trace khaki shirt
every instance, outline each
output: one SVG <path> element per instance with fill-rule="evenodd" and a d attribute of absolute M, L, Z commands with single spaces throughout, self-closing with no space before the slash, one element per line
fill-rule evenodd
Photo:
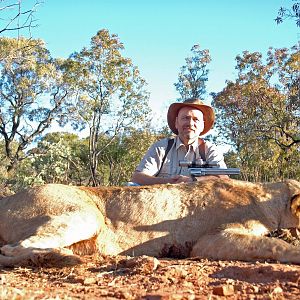
<path fill-rule="evenodd" d="M 198 147 L 199 147 L 199 142 L 198 140 L 194 143 L 190 145 L 188 151 L 185 146 L 177 136 L 168 154 L 162 167 L 161 166 L 163 158 L 164 157 L 168 142 L 168 138 L 163 139 L 158 141 L 151 146 L 136 169 L 136 171 L 144 173 L 148 175 L 160 177 L 169 177 L 175 175 L 184 175 L 188 176 L 189 172 L 188 167 L 183 167 L 179 166 L 179 161 L 184 160 L 188 161 L 201 160 Z M 226 168 L 226 163 L 225 165 L 223 154 L 217 149 L 216 145 L 208 141 L 205 141 L 205 159 L 206 163 L 213 162 L 217 164 L 217 167 Z"/>

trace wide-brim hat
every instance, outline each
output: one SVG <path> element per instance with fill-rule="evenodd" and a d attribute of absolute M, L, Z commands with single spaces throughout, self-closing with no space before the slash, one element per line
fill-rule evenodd
<path fill-rule="evenodd" d="M 205 105 L 200 99 L 196 98 L 192 98 L 188 99 L 183 102 L 179 102 L 171 104 L 168 110 L 167 117 L 168 124 L 173 133 L 178 134 L 178 130 L 176 129 L 175 124 L 176 118 L 180 109 L 184 107 L 192 107 L 192 108 L 200 110 L 203 114 L 204 122 L 204 128 L 200 135 L 203 135 L 209 131 L 213 126 L 215 119 L 215 115 L 214 111 L 212 107 L 208 105 Z"/>

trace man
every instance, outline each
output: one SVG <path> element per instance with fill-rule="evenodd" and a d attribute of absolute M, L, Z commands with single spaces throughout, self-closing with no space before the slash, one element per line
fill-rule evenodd
<path fill-rule="evenodd" d="M 194 98 L 190 98 L 181 103 L 174 103 L 170 105 L 167 116 L 168 125 L 174 134 L 178 135 L 173 139 L 165 138 L 153 144 L 149 149 L 135 171 L 132 177 L 132 182 L 141 185 L 146 185 L 164 183 L 180 183 L 193 181 L 193 179 L 189 174 L 188 167 L 181 167 L 178 161 L 204 161 L 207 163 L 213 162 L 217 164 L 217 167 L 226 168 L 224 160 L 223 153 L 219 152 L 216 146 L 208 141 L 204 141 L 200 136 L 205 134 L 212 128 L 215 119 L 215 115 L 212 107 L 204 104 L 200 99 Z M 205 176 L 196 178 L 199 180 L 204 180 L 214 177 L 220 177 L 229 178 L 225 175 L 217 175 L 215 176 Z"/>

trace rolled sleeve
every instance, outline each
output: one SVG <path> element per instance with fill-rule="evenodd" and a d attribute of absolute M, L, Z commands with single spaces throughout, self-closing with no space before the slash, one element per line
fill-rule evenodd
<path fill-rule="evenodd" d="M 157 175 L 161 167 L 162 162 L 165 152 L 168 141 L 168 139 L 167 138 L 159 141 L 153 144 L 148 150 L 139 164 L 136 169 L 137 172 L 140 172 L 153 176 Z"/>

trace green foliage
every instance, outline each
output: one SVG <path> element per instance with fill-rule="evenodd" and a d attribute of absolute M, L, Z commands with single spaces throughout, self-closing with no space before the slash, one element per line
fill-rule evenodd
<path fill-rule="evenodd" d="M 211 60 L 210 54 L 208 49 L 201 50 L 199 45 L 194 45 L 191 50 L 193 56 L 185 58 L 186 65 L 182 66 L 180 72 L 178 76 L 178 82 L 174 84 L 177 91 L 181 94 L 181 99 L 193 98 L 201 98 L 206 92 L 206 83 L 208 79 L 208 75 L 209 71 L 207 67 Z"/>
<path fill-rule="evenodd" d="M 148 124 L 148 114 L 150 110 L 148 104 L 149 95 L 145 89 L 146 83 L 140 75 L 138 68 L 132 64 L 131 60 L 122 56 L 123 45 L 116 35 L 110 35 L 107 30 L 101 30 L 92 38 L 90 48 L 85 48 L 79 53 L 75 53 L 67 60 L 53 59 L 42 41 L 22 38 L 16 39 L 0 38 L 0 104 L 1 108 L 0 117 L 0 134 L 3 138 L 3 157 L 2 162 L 6 166 L 2 181 L 6 180 L 17 189 L 30 185 L 53 182 L 80 184 L 92 184 L 120 182 L 111 175 L 103 174 L 103 181 L 98 175 L 98 163 L 102 154 L 109 156 L 107 150 L 121 152 L 117 147 L 120 143 L 121 133 L 133 127 L 137 130 Z M 71 120 L 74 128 L 80 130 L 87 126 L 91 129 L 89 139 L 81 140 L 75 135 L 57 133 L 49 134 L 40 142 L 36 148 L 26 151 L 51 125 L 55 119 L 62 126 Z M 112 165 L 108 163 L 108 170 L 112 171 Z"/>
<path fill-rule="evenodd" d="M 148 100 L 149 96 L 145 89 L 146 82 L 140 75 L 137 67 L 133 65 L 130 59 L 123 57 L 121 51 L 125 48 L 119 40 L 117 35 L 111 34 L 107 30 L 103 29 L 98 32 L 91 40 L 91 44 L 89 48 L 85 48 L 79 53 L 74 53 L 64 66 L 66 70 L 65 79 L 69 84 L 73 91 L 72 98 L 73 102 L 73 111 L 72 115 L 74 128 L 87 126 L 90 128 L 89 149 L 89 160 L 92 184 L 95 185 L 102 183 L 97 174 L 98 158 L 101 154 L 113 141 L 120 133 L 130 127 L 134 126 L 137 128 L 142 127 L 147 120 L 149 111 Z M 109 138 L 101 141 L 99 137 L 103 138 L 103 132 Z"/>
<path fill-rule="evenodd" d="M 299 164 L 300 157 L 299 152 L 300 137 L 299 136 L 300 112 L 299 88 L 300 54 L 296 47 L 289 49 L 269 49 L 265 63 L 261 54 L 256 52 L 252 53 L 245 51 L 242 56 L 236 58 L 237 63 L 238 77 L 235 82 L 227 82 L 227 86 L 219 93 L 213 95 L 213 106 L 217 108 L 216 126 L 223 135 L 224 141 L 230 141 L 234 147 L 242 168 L 244 179 L 255 181 L 276 180 L 287 178 L 299 178 L 300 173 Z"/>
<path fill-rule="evenodd" d="M 0 139 L 0 158 L 1 162 L 0 167 L 0 183 L 1 185 L 5 185 L 9 178 L 9 175 L 7 171 L 6 166 L 9 162 L 5 154 L 5 144 L 3 139 Z"/>
<path fill-rule="evenodd" d="M 30 151 L 30 158 L 24 159 L 18 166 L 13 175 L 10 179 L 4 177 L 4 182 L 8 183 L 11 189 L 16 191 L 29 186 L 47 183 L 60 183 L 78 185 L 89 185 L 88 155 L 88 139 L 79 139 L 77 135 L 68 133 L 56 132 L 47 134 L 37 146 Z M 147 130 L 138 130 L 131 128 L 127 133 L 114 139 L 99 156 L 99 163 L 97 171 L 98 179 L 102 181 L 102 185 L 122 185 L 130 180 L 133 172 L 147 150 L 155 141 L 165 136 L 165 133 L 160 133 L 154 134 Z M 100 147 L 107 144 L 110 139 L 109 135 L 102 134 L 99 139 Z"/>
<path fill-rule="evenodd" d="M 64 125 L 64 119 L 65 109 L 64 102 L 67 92 L 63 83 L 59 63 L 51 57 L 49 52 L 45 47 L 42 41 L 38 40 L 22 38 L 17 39 L 9 38 L 0 38 L 0 134 L 4 140 L 5 148 L 5 155 L 8 159 L 7 170 L 10 171 L 15 168 L 18 163 L 25 158 L 25 149 L 35 141 L 52 123 L 54 119 Z"/>
<path fill-rule="evenodd" d="M 19 165 L 15 176 L 15 180 L 10 183 L 13 184 L 15 190 L 28 186 L 49 183 L 59 183 L 79 185 L 87 184 L 86 179 L 88 177 L 87 164 L 88 144 L 86 139 L 79 139 L 77 135 L 68 133 L 55 132 L 47 134 L 38 144 L 36 148 L 31 149 L 30 156 Z"/>
<path fill-rule="evenodd" d="M 121 185 L 130 180 L 132 174 L 142 157 L 153 142 L 170 132 L 164 128 L 158 133 L 151 133 L 148 121 L 149 106 L 145 80 L 141 76 L 138 69 L 129 58 L 123 57 L 122 52 L 124 48 L 117 35 L 111 34 L 106 30 L 101 30 L 91 40 L 90 46 L 77 53 L 72 54 L 68 60 L 53 59 L 42 41 L 22 38 L 16 39 L 0 38 L 0 146 L 1 172 L 0 183 L 7 184 L 15 191 L 27 186 L 54 182 L 78 185 Z M 227 83 L 222 92 L 213 95 L 213 105 L 217 111 L 216 126 L 225 141 L 234 148 L 224 156 L 229 167 L 241 167 L 243 179 L 254 181 L 268 181 L 289 178 L 300 179 L 299 161 L 300 125 L 300 53 L 296 46 L 290 49 L 269 49 L 265 60 L 259 52 L 250 53 L 246 51 L 236 58 L 237 80 Z M 191 49 L 192 55 L 186 59 L 186 65 L 182 67 L 175 87 L 183 99 L 191 97 L 201 98 L 206 92 L 206 84 L 210 59 L 209 51 L 200 49 L 198 44 Z M 57 132 L 48 134 L 33 148 L 31 147 L 51 125 L 55 119 L 63 126 L 70 120 L 77 131 L 89 126 L 90 134 L 88 138 L 82 140 L 75 134 Z"/>
<path fill-rule="evenodd" d="M 155 134 L 148 130 L 137 130 L 132 128 L 127 133 L 120 136 L 113 141 L 100 156 L 99 173 L 101 176 L 102 181 L 104 185 L 122 185 L 129 181 L 135 169 L 150 146 L 156 141 L 166 135 L 161 133 Z M 105 138 L 103 137 L 101 139 L 105 144 Z"/>
<path fill-rule="evenodd" d="M 71 157 L 71 149 L 60 140 L 56 143 L 52 143 L 45 141 L 40 142 L 40 147 L 43 151 L 39 154 L 35 155 L 31 160 L 36 172 L 35 176 L 30 176 L 35 180 L 39 180 L 40 182 L 61 183 L 68 183 L 68 175 L 70 168 L 69 164 Z"/>

